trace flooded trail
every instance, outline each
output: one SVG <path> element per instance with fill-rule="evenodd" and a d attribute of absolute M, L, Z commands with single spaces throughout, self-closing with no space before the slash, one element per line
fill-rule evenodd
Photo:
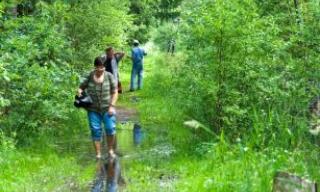
<path fill-rule="evenodd" d="M 89 133 L 79 135 L 77 138 L 59 143 L 57 143 L 59 153 L 69 153 L 74 154 L 78 164 L 82 166 L 85 170 L 89 170 L 89 178 L 92 174 L 91 180 L 87 180 L 87 187 L 80 189 L 75 186 L 73 190 L 70 184 L 77 185 L 66 180 L 66 186 L 62 186 L 61 189 L 57 189 L 57 191 L 62 191 L 67 188 L 70 191 L 98 192 L 107 191 L 111 192 L 120 191 L 130 191 L 130 186 L 136 183 L 136 179 L 128 174 L 132 169 L 132 162 L 137 161 L 148 161 L 148 159 L 153 158 L 157 161 L 169 157 L 175 150 L 166 139 L 166 134 L 163 130 L 160 125 L 151 124 L 142 126 L 139 121 L 139 114 L 137 110 L 133 108 L 125 107 L 117 107 L 116 150 L 117 158 L 109 158 L 107 155 L 107 148 L 105 140 L 102 141 L 102 158 L 98 160 L 95 159 L 95 155 L 94 148 L 90 139 Z M 154 178 L 158 183 L 160 188 L 167 188 L 173 180 L 170 175 L 160 174 Z M 133 102 L 137 102 L 138 98 L 134 97 Z"/>
<path fill-rule="evenodd" d="M 105 156 L 101 159 L 97 160 L 96 165 L 96 174 L 94 179 L 92 183 L 91 192 L 103 192 L 107 191 L 110 192 L 114 192 L 118 191 L 122 188 L 124 188 L 126 183 L 125 179 L 121 173 L 122 172 L 121 165 L 121 159 L 126 157 L 130 157 L 132 153 L 136 153 L 136 147 L 140 145 L 142 141 L 143 134 L 139 122 L 138 117 L 138 113 L 134 108 L 117 107 L 117 123 L 116 148 L 116 157 L 111 157 Z M 106 146 L 104 141 L 104 154 L 106 154 Z"/>
<path fill-rule="evenodd" d="M 114 159 L 106 157 L 99 161 L 97 161 L 96 170 L 96 175 L 92 183 L 91 191 L 94 192 L 106 191 L 110 192 L 121 191 L 127 191 L 127 188 L 135 182 L 135 178 L 127 177 L 126 170 L 132 166 L 132 161 L 142 161 L 150 159 L 150 157 L 154 158 L 156 161 L 169 158 L 175 151 L 174 147 L 169 142 L 164 139 L 154 143 L 152 137 L 153 139 L 156 134 L 158 138 L 166 138 L 165 133 L 160 131 L 162 130 L 159 125 L 146 125 L 149 127 L 142 127 L 139 122 L 138 112 L 134 109 L 130 108 L 121 107 L 117 109 L 117 145 L 116 149 L 117 157 Z M 169 189 L 176 178 L 175 176 L 168 175 L 165 173 L 160 173 L 156 178 L 152 178 L 158 182 L 159 188 L 164 190 Z M 153 131 L 151 133 L 151 126 Z M 142 188 L 141 191 L 145 191 Z"/>

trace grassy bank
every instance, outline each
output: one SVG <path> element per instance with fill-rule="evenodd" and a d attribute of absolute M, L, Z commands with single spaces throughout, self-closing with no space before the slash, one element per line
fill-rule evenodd
<path fill-rule="evenodd" d="M 90 184 L 94 176 L 95 167 L 94 154 L 90 155 L 91 144 L 89 140 L 89 134 L 85 120 L 82 121 L 78 120 L 86 115 L 82 112 L 78 111 L 76 115 L 70 115 L 71 120 L 69 124 L 65 124 L 66 129 L 58 131 L 57 130 L 39 135 L 39 137 L 31 139 L 32 143 L 28 146 L 20 146 L 16 144 L 14 139 L 6 137 L 0 133 L 0 191 L 6 192 L 29 191 L 88 191 L 90 188 Z M 62 134 L 56 134 L 62 132 Z"/>
<path fill-rule="evenodd" d="M 84 166 L 78 163 L 77 157 L 73 154 L 62 156 L 53 151 L 41 151 L 36 153 L 29 151 L 14 149 L 0 150 L 0 178 L 1 182 L 0 187 L 0 191 L 6 192 L 27 191 L 87 191 L 89 186 L 88 181 L 92 180 L 94 167 L 90 166 Z"/>

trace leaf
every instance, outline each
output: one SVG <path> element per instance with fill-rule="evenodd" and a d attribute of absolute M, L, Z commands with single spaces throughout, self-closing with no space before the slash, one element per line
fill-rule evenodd
<path fill-rule="evenodd" d="M 206 126 L 195 120 L 191 120 L 189 121 L 185 121 L 183 124 L 188 127 L 196 129 L 200 129 L 198 128 L 202 129 L 208 133 L 214 136 L 215 136 L 215 133 L 212 131 Z"/>

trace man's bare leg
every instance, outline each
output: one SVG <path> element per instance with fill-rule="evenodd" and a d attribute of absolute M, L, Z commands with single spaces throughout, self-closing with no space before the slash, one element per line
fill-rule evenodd
<path fill-rule="evenodd" d="M 107 135 L 107 139 L 108 153 L 110 157 L 114 157 L 115 156 L 114 149 L 115 139 L 115 135 Z"/>
<path fill-rule="evenodd" d="M 96 154 L 96 156 L 97 158 L 101 158 L 101 142 L 99 141 L 94 141 L 94 146 Z"/>

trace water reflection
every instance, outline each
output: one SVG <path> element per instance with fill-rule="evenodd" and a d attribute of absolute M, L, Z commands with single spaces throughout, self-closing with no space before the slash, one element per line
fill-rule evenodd
<path fill-rule="evenodd" d="M 103 191 L 105 180 L 106 170 L 103 162 L 100 158 L 98 161 L 97 159 L 96 168 L 96 177 L 93 183 L 92 189 L 91 192 L 99 192 Z"/>
<path fill-rule="evenodd" d="M 97 160 L 96 167 L 96 178 L 93 184 L 92 190 L 90 191 L 95 192 L 105 192 L 103 191 L 110 192 L 116 192 L 118 189 L 118 183 L 119 185 L 121 179 L 120 170 L 120 165 L 119 160 L 117 157 L 113 158 L 114 157 L 109 157 L 105 160 L 101 159 Z"/>
<path fill-rule="evenodd" d="M 120 162 L 119 154 L 114 158 L 108 157 L 97 160 L 96 165 L 96 176 L 92 188 L 91 192 L 114 192 L 119 191 L 119 186 L 125 185 L 125 182 L 121 175 Z M 133 123 L 133 129 L 127 130 L 122 130 L 117 132 L 117 144 L 120 150 L 117 150 L 120 154 L 127 155 L 137 150 L 135 147 L 141 144 L 143 139 L 143 134 L 141 126 L 137 123 Z"/>
<path fill-rule="evenodd" d="M 107 184 L 106 191 L 111 192 L 116 192 L 118 187 L 118 183 L 120 179 L 120 167 L 119 160 L 118 158 L 114 158 L 110 157 L 109 159 L 108 157 L 107 166 L 106 164 L 107 170 Z"/>
<path fill-rule="evenodd" d="M 142 133 L 141 126 L 139 124 L 135 123 L 134 125 L 133 132 L 133 136 L 134 144 L 136 145 L 140 145 L 142 141 L 143 134 Z"/>

